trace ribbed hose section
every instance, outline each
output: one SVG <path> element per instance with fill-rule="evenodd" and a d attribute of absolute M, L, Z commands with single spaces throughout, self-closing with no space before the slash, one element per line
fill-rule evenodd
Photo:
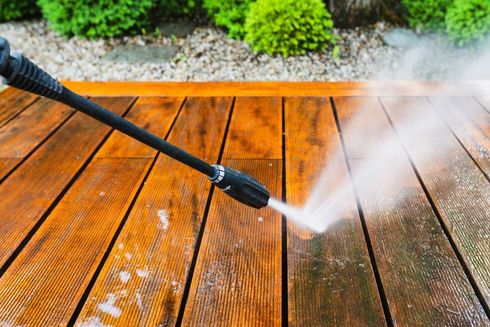
<path fill-rule="evenodd" d="M 56 100 L 57 101 L 63 90 L 63 86 L 56 80 L 22 55 L 18 54 L 13 54 L 9 59 L 11 64 L 12 72 L 7 80 L 7 84 L 14 87 L 33 93 Z"/>

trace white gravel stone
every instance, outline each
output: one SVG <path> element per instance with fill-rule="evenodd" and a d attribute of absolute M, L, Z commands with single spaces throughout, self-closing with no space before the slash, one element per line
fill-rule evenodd
<path fill-rule="evenodd" d="M 370 27 L 334 31 L 339 36 L 340 57 L 333 59 L 331 49 L 321 53 L 310 53 L 302 56 L 287 58 L 254 53 L 241 41 L 228 39 L 223 31 L 214 28 L 204 27 L 198 28 L 191 34 L 184 38 L 173 39 L 161 36 L 140 36 L 111 39 L 86 40 L 75 37 L 67 39 L 50 30 L 46 21 L 0 23 L 0 35 L 10 40 L 12 49 L 23 53 L 34 62 L 59 79 L 98 81 L 230 81 L 238 80 L 244 81 L 278 81 L 315 81 L 366 80 L 395 77 L 388 73 L 380 74 L 381 71 L 388 71 L 404 62 L 398 63 L 403 54 L 400 50 L 384 45 L 381 35 L 394 27 L 384 23 L 379 23 Z M 178 50 L 171 62 L 130 64 L 123 62 L 108 62 L 101 59 L 116 46 L 121 44 L 130 45 L 174 45 Z M 444 78 L 454 62 L 438 59 L 434 70 L 424 68 L 412 69 L 404 77 L 410 79 L 436 79 Z M 451 56 L 461 59 L 461 52 Z"/>

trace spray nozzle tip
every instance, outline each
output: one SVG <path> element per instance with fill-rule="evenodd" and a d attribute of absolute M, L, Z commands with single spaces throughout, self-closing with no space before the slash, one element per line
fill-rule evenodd
<path fill-rule="evenodd" d="M 270 194 L 268 190 L 254 178 L 242 172 L 226 167 L 219 165 L 214 165 L 216 172 L 215 176 L 209 178 L 211 181 L 228 195 L 242 203 L 258 209 L 267 206 L 270 196 Z"/>

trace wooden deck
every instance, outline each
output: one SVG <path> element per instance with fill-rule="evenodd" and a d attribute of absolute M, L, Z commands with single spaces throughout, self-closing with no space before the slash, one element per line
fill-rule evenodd
<path fill-rule="evenodd" d="M 54 102 L 11 89 L 0 94 L 0 326 L 116 325 L 123 326 L 229 326 L 251 325 L 274 326 L 490 326 L 490 86 L 486 83 L 451 85 L 402 83 L 391 85 L 304 83 L 148 83 L 68 83 L 73 89 L 87 95 L 100 104 L 211 163 L 218 162 L 248 172 L 266 185 L 274 196 L 295 204 L 304 203 L 322 168 L 338 152 L 343 154 L 332 180 L 356 175 L 363 165 L 374 159 L 369 146 L 380 141 L 379 131 L 398 141 L 383 177 L 348 188 L 348 207 L 341 213 L 342 220 L 322 234 L 313 234 L 289 223 L 280 214 L 268 208 L 259 211 L 244 206 L 213 189 L 203 176 L 94 120 Z M 431 122 L 431 132 L 407 133 L 401 126 L 407 110 L 418 119 Z M 360 112 L 368 117 L 352 129 L 350 123 Z M 444 149 L 427 140 L 436 134 Z M 392 174 L 391 166 L 397 165 L 398 174 Z"/>

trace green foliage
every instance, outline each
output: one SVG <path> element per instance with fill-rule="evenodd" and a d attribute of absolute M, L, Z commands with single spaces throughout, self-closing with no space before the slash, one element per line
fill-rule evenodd
<path fill-rule="evenodd" d="M 402 2 L 406 8 L 408 13 L 408 22 L 411 27 L 420 30 L 443 30 L 445 27 L 445 17 L 448 6 L 452 3 L 453 0 L 402 0 Z"/>
<path fill-rule="evenodd" d="M 52 28 L 62 34 L 68 36 L 75 35 L 88 38 L 103 37 L 113 37 L 141 32 L 145 32 L 150 25 L 150 16 L 152 8 L 154 8 L 154 0 L 38 0 L 40 7 L 45 18 L 49 21 Z"/>
<path fill-rule="evenodd" d="M 174 18 L 180 16 L 187 16 L 195 14 L 199 9 L 201 5 L 201 0 L 158 0 L 158 5 L 156 9 L 156 15 L 165 18 Z"/>
<path fill-rule="evenodd" d="M 0 22 L 16 20 L 27 18 L 31 18 L 37 15 L 39 11 L 35 0 L 0 0 Z"/>
<path fill-rule="evenodd" d="M 241 39 L 245 36 L 245 28 L 244 26 L 246 17 L 249 11 L 250 4 L 254 2 L 254 0 L 204 0 L 203 3 L 208 15 L 215 24 L 226 28 L 230 38 Z"/>
<path fill-rule="evenodd" d="M 245 40 L 256 51 L 262 51 L 271 55 L 276 54 L 280 54 L 284 56 L 300 55 L 310 51 L 324 50 L 328 44 L 332 44 L 336 41 L 332 34 L 333 22 L 329 13 L 321 0 L 260 0 L 250 5 L 250 10 L 246 20 L 245 29 L 246 33 Z"/>
<path fill-rule="evenodd" d="M 482 40 L 490 35 L 490 0 L 455 0 L 452 6 L 449 7 L 445 19 L 447 31 L 451 40 L 455 43 L 461 46 L 471 42 Z"/>

